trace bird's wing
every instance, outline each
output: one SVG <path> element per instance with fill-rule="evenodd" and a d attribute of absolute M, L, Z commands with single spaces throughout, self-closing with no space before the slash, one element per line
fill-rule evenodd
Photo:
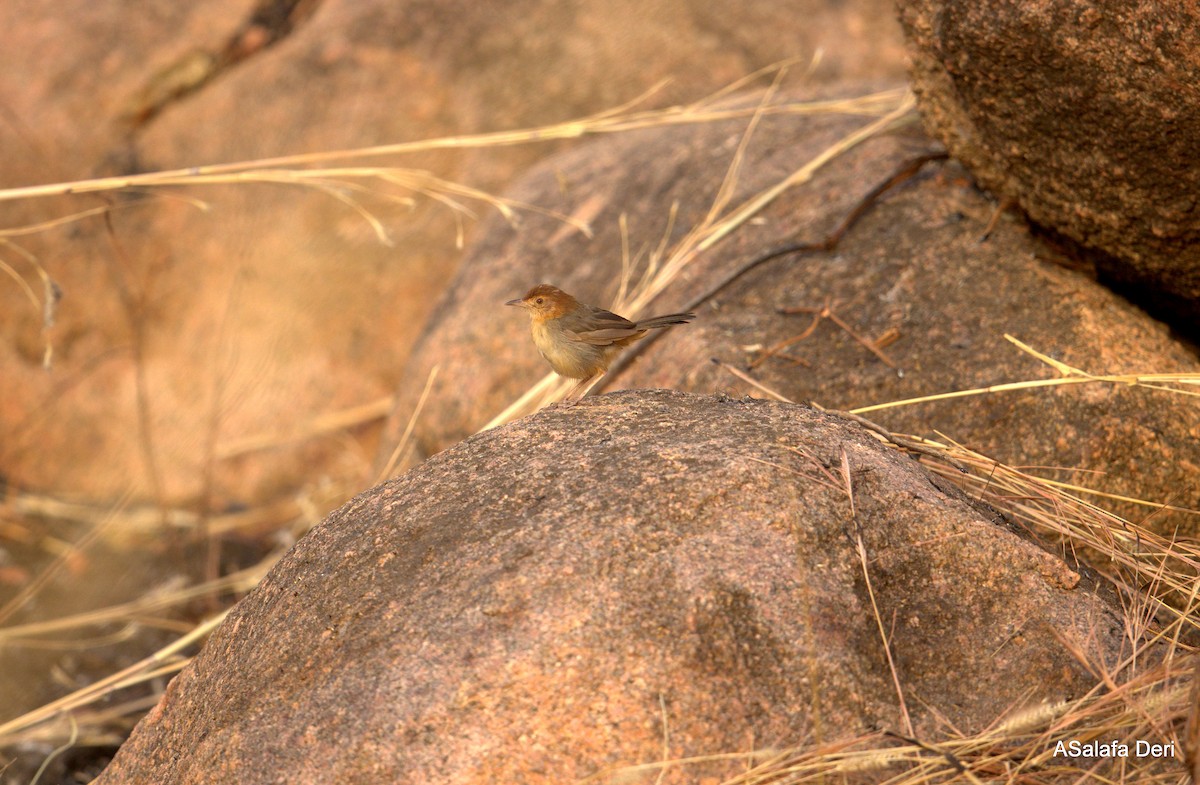
<path fill-rule="evenodd" d="M 568 333 L 572 340 L 584 343 L 601 346 L 610 345 L 616 342 L 639 334 L 646 331 L 632 328 L 612 328 L 608 329 L 593 330 L 580 333 L 572 332 Z"/>
<path fill-rule="evenodd" d="M 595 345 L 609 345 L 615 342 L 635 335 L 642 332 L 635 323 L 609 311 L 601 309 L 596 309 L 589 314 L 589 329 L 585 330 L 567 331 L 571 339 L 580 342 Z"/>

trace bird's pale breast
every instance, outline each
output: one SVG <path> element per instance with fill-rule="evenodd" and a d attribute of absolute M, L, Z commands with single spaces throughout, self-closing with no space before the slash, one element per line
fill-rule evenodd
<path fill-rule="evenodd" d="M 553 325 L 553 320 L 545 322 L 532 321 L 531 330 L 533 339 L 540 353 L 558 374 L 571 378 L 585 379 L 607 368 L 606 347 L 592 345 L 571 340 L 564 335 L 560 327 Z"/>

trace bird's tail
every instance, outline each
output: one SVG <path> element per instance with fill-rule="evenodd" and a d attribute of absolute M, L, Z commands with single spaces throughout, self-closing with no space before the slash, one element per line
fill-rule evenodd
<path fill-rule="evenodd" d="M 637 329 L 654 329 L 679 324 L 684 324 L 692 321 L 695 317 L 695 313 L 679 313 L 653 317 L 643 320 L 637 321 Z"/>

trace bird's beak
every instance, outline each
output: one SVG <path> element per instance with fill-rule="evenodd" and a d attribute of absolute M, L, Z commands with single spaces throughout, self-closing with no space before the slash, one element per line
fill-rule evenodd
<path fill-rule="evenodd" d="M 508 306 L 515 306 L 520 307 L 524 304 L 522 299 L 518 298 L 519 299 L 514 299 L 506 302 L 505 305 Z"/>

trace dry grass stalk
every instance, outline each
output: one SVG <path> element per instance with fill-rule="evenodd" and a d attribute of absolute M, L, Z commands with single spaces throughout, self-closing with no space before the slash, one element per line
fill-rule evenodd
<path fill-rule="evenodd" d="M 1092 374 L 1057 361 L 1031 348 L 1007 333 L 1004 337 L 1023 351 L 1051 366 L 1061 374 L 1058 378 L 1020 381 L 887 402 L 859 408 L 852 410 L 856 415 L 904 406 L 1003 392 L 1081 384 L 1093 384 L 1097 383 L 1144 387 L 1189 396 L 1200 396 L 1200 389 L 1188 389 L 1192 387 L 1200 387 L 1200 373 L 1130 374 Z"/>
<path fill-rule="evenodd" d="M 724 107 L 716 105 L 727 95 L 727 88 L 691 104 L 656 110 L 634 110 L 660 89 L 659 85 L 626 104 L 583 118 L 537 128 L 449 137 L 317 153 L 283 156 L 133 175 L 4 189 L 0 189 L 0 201 L 160 187 L 168 185 L 208 184 L 254 181 L 253 172 L 265 172 L 264 181 L 296 174 L 299 168 L 332 161 L 390 157 L 440 150 L 511 146 L 671 125 L 708 123 L 748 117 L 755 114 L 786 115 L 848 114 L 876 116 L 890 112 L 907 90 L 893 89 L 848 99 L 784 102 L 764 108 Z M 427 173 L 401 169 L 396 171 L 404 183 L 428 177 Z M 323 170 L 305 168 L 301 173 L 315 173 Z M 335 166 L 324 170 L 327 174 L 339 171 Z M 303 174 L 307 178 L 321 178 L 320 174 Z M 385 167 L 380 172 L 394 171 Z"/>
<path fill-rule="evenodd" d="M 849 512 L 855 535 L 854 542 L 877 629 L 896 693 L 902 721 L 909 736 L 913 735 L 913 726 L 904 695 L 902 683 L 897 670 L 888 637 L 887 628 L 880 613 L 869 571 L 869 559 L 862 535 L 861 525 L 856 513 L 851 469 L 847 452 L 842 448 L 840 465 L 841 477 L 849 504 Z"/>
<path fill-rule="evenodd" d="M 13 517 L 46 518 L 88 525 L 111 519 L 114 523 L 104 529 L 104 540 L 111 545 L 132 545 L 156 540 L 162 537 L 164 521 L 159 507 L 131 506 L 115 510 L 84 503 L 65 501 L 53 496 L 22 491 L 11 492 L 0 509 Z M 242 534 L 247 535 L 292 528 L 298 517 L 306 520 L 305 529 L 315 523 L 328 512 L 362 489 L 357 487 L 328 485 L 315 485 L 304 494 L 242 511 L 218 514 L 209 518 L 208 535 Z M 166 509 L 165 525 L 170 529 L 195 532 L 202 516 L 194 510 L 180 507 Z"/>
<path fill-rule="evenodd" d="M 182 606 L 198 599 L 229 594 L 242 595 L 254 588 L 279 558 L 277 553 L 248 568 L 210 581 L 187 587 L 148 592 L 136 600 L 95 610 L 58 618 L 0 628 L 0 646 L 58 647 L 55 642 L 38 640 L 37 636 L 55 635 L 102 625 L 122 624 L 127 625 L 144 624 L 146 615 Z M 77 643 L 77 639 L 67 643 Z"/>
<path fill-rule="evenodd" d="M 383 419 L 390 412 L 394 402 L 394 397 L 388 396 L 359 405 L 321 414 L 285 433 L 259 434 L 230 440 L 219 444 L 215 451 L 215 457 L 220 461 L 242 456 L 249 453 L 275 449 L 365 425 Z"/>
<path fill-rule="evenodd" d="M 1200 616 L 1187 611 L 1196 609 L 1197 580 L 1200 575 L 1200 544 L 1187 540 L 1174 541 L 1124 519 L 1066 491 L 1058 484 L 995 461 L 949 440 L 945 442 L 906 436 L 935 452 L 942 452 L 972 470 L 968 473 L 933 462 L 928 463 L 930 468 L 963 486 L 969 493 L 1010 514 L 1044 539 L 1091 551 L 1107 561 L 1098 563 L 1094 558 L 1090 562 L 1117 583 L 1128 597 L 1142 597 L 1160 612 L 1176 617 L 1180 623 L 1200 632 Z M 1172 596 L 1184 602 L 1182 612 L 1166 601 Z"/>
<path fill-rule="evenodd" d="M 227 610 L 200 624 L 174 642 L 132 665 L 37 709 L 0 725 L 0 746 L 8 746 L 14 743 L 18 735 L 48 721 L 90 705 L 122 689 L 173 674 L 184 667 L 191 659 L 180 655 L 181 651 L 201 641 L 224 620 Z"/>
<path fill-rule="evenodd" d="M 423 409 L 438 373 L 439 366 L 435 365 L 429 372 L 426 383 L 401 437 L 380 474 L 375 479 L 374 485 L 391 477 L 403 456 L 407 453 L 414 428 Z M 387 411 L 392 407 L 390 399 Z"/>

